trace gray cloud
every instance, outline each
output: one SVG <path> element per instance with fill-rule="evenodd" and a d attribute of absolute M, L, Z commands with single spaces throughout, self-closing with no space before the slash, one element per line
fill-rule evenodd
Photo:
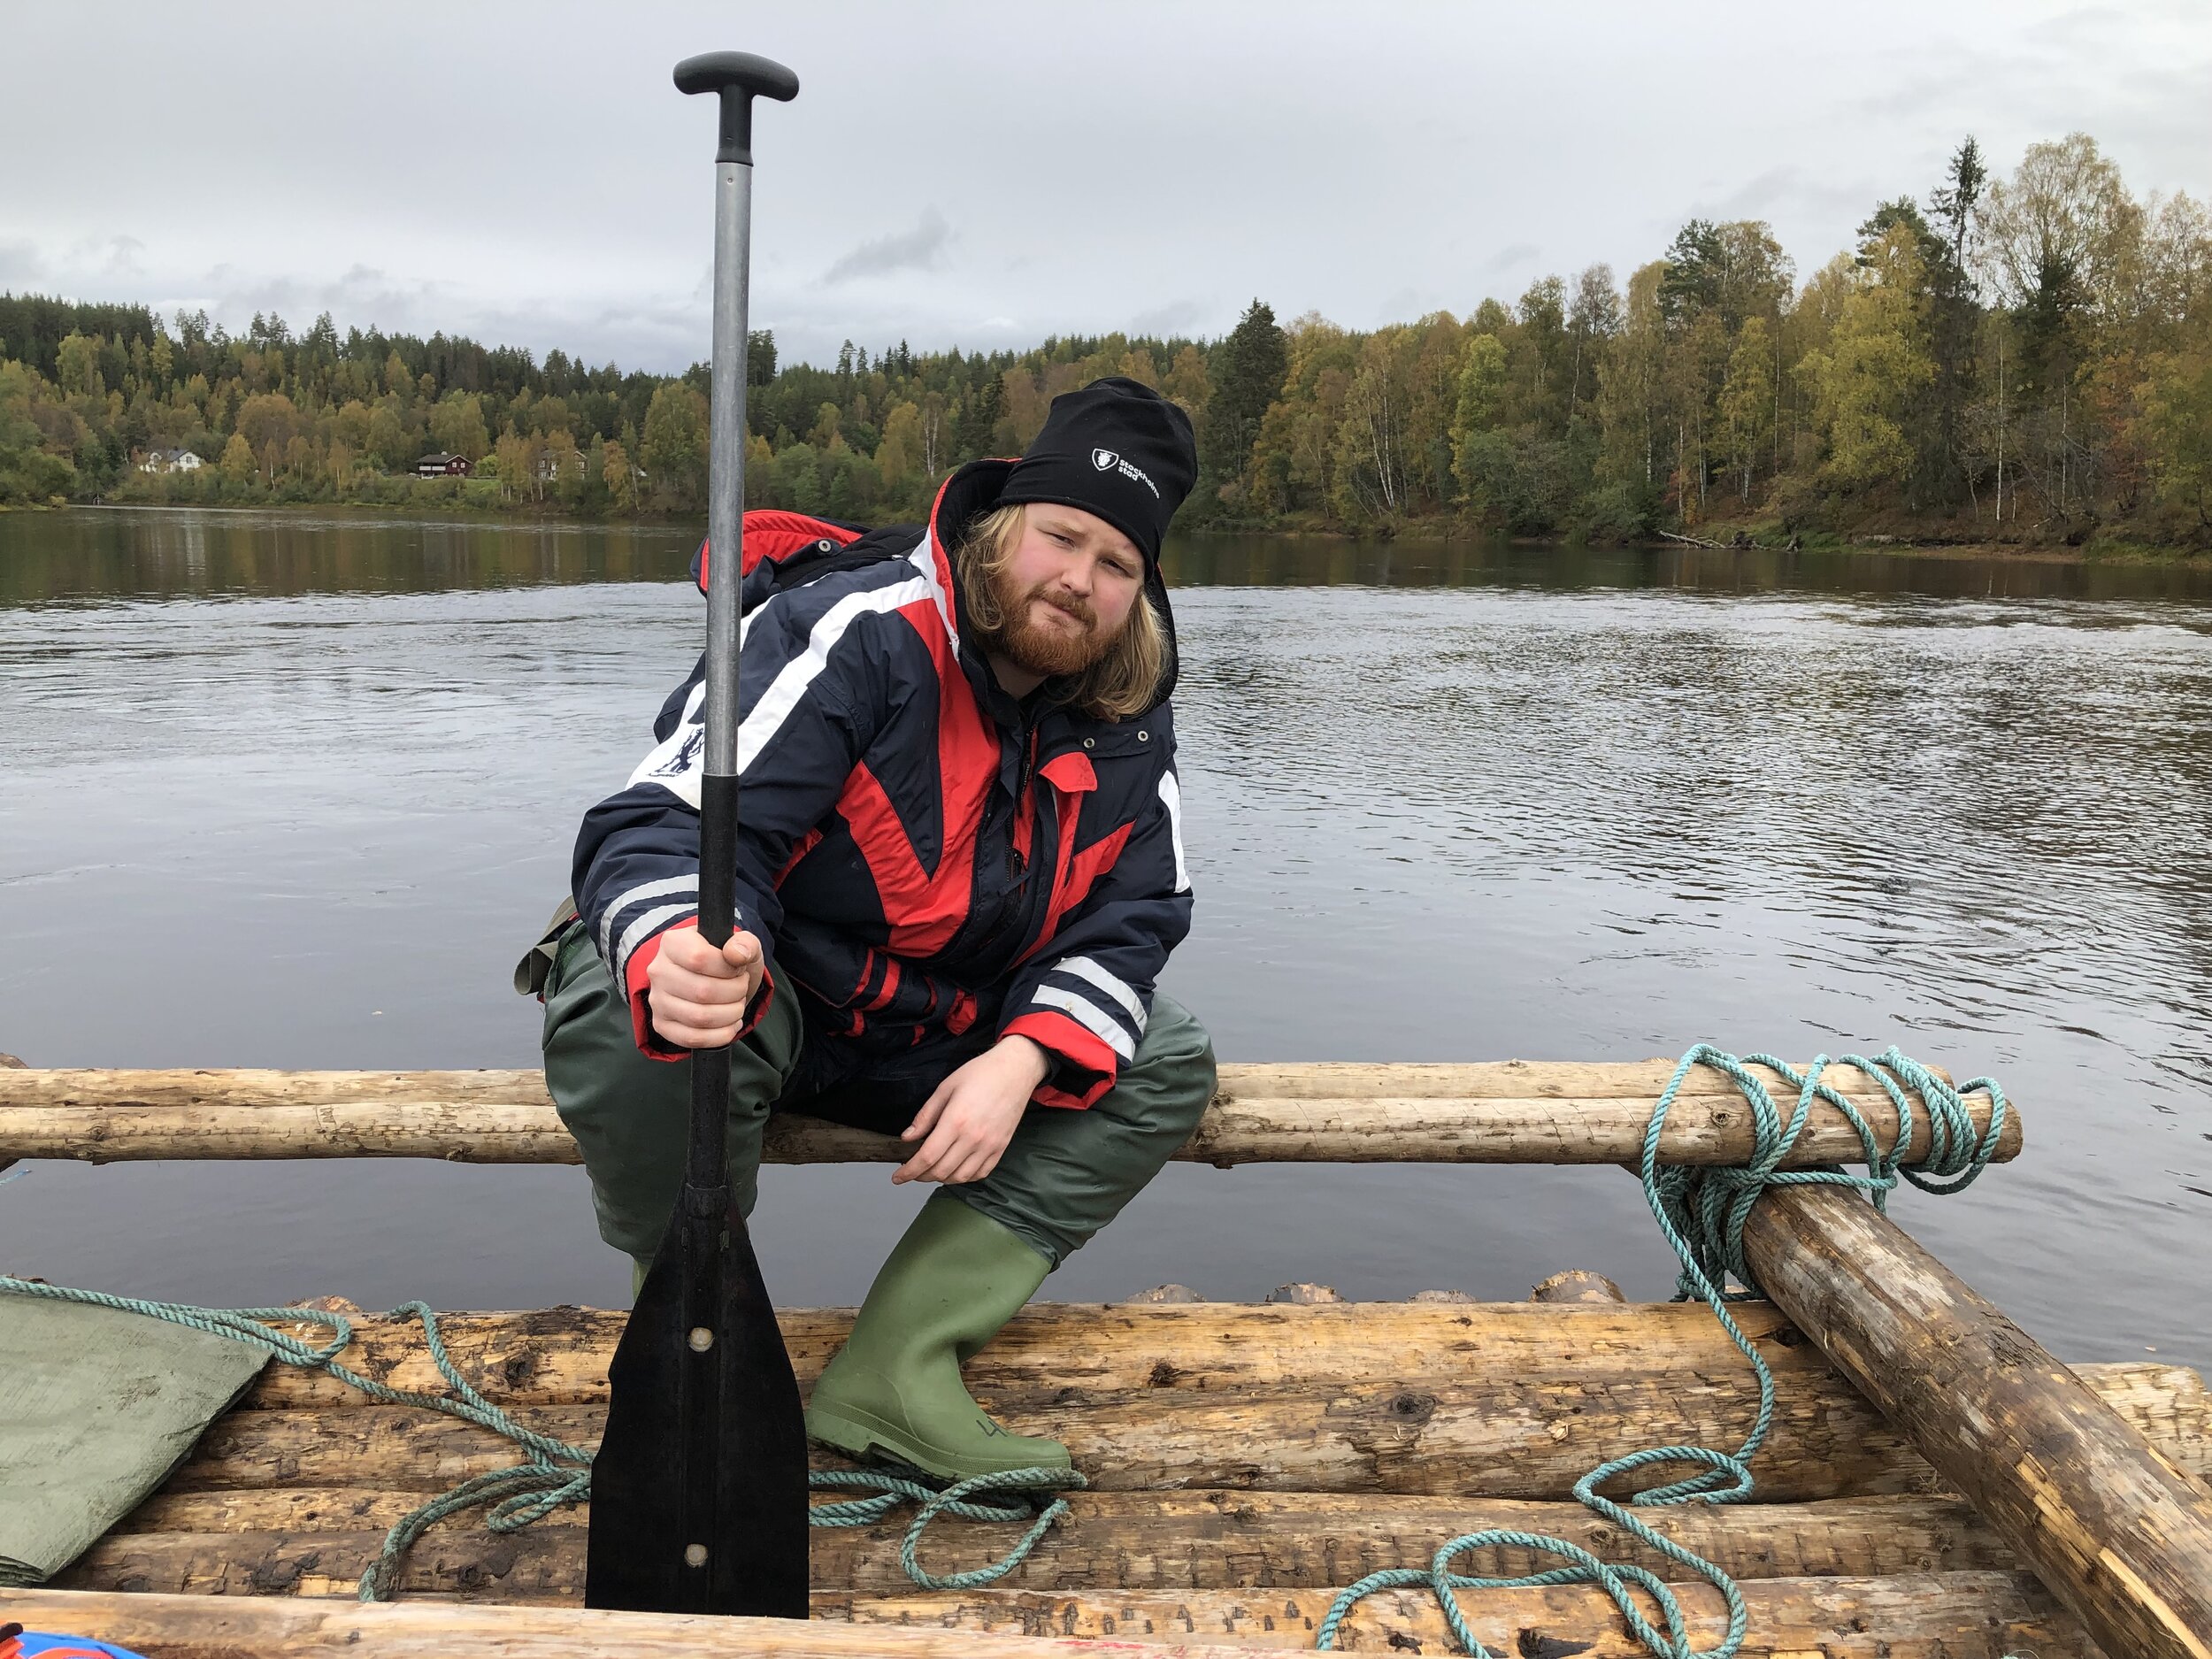
<path fill-rule="evenodd" d="M 82 239 L 65 252 L 61 262 L 64 268 L 87 271 L 110 280 L 132 280 L 144 277 L 143 256 L 146 245 L 138 238 L 127 234 Z"/>
<path fill-rule="evenodd" d="M 1166 336 L 1189 333 L 1206 319 L 1206 311 L 1194 301 L 1182 298 L 1137 314 L 1130 319 L 1125 332 L 1133 334 Z"/>
<path fill-rule="evenodd" d="M 892 234 L 861 244 L 838 259 L 823 276 L 824 284 L 831 285 L 903 271 L 928 271 L 937 268 L 954 233 L 941 213 L 933 205 L 925 208 L 916 227 L 910 231 Z"/>
<path fill-rule="evenodd" d="M 1699 197 L 1685 204 L 1678 223 L 1694 218 L 1719 220 L 1796 219 L 1812 217 L 1851 226 L 1868 216 L 1878 200 L 1901 195 L 1916 195 L 1925 186 L 1913 182 L 1878 184 L 1856 174 L 1840 179 L 1814 177 L 1799 166 L 1788 165 L 1767 170 L 1724 192 Z M 1658 257 L 1656 249 L 1646 257 Z M 1924 183 L 1934 183 L 1933 174 Z"/>
<path fill-rule="evenodd" d="M 0 242 L 0 290 L 35 286 L 46 280 L 46 265 L 35 245 L 27 240 L 16 239 Z"/>
<path fill-rule="evenodd" d="M 1485 274 L 1501 274 L 1536 260 L 1541 250 L 1537 245 L 1528 242 L 1515 242 L 1500 250 L 1483 265 Z"/>

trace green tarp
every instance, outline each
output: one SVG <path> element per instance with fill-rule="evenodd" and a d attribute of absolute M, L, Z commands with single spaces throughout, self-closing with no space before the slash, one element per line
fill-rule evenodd
<path fill-rule="evenodd" d="M 0 1292 L 0 1586 L 34 1586 L 60 1571 L 136 1506 L 185 1457 L 206 1426 L 240 1396 L 267 1361 L 268 1350 L 256 1344 L 215 1336 L 139 1314 Z"/>

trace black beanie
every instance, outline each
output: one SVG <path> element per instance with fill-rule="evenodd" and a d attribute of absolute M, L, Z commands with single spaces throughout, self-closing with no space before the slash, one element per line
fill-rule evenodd
<path fill-rule="evenodd" d="M 1166 526 L 1195 482 L 1197 465 L 1191 422 L 1183 410 L 1136 380 L 1113 375 L 1054 399 L 1041 430 L 1010 472 L 997 498 L 1000 504 L 1042 501 L 1090 511 L 1125 534 L 1141 549 L 1149 569 L 1156 569 Z"/>

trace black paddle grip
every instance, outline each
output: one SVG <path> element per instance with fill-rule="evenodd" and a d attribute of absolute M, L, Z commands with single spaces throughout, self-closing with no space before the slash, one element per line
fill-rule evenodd
<path fill-rule="evenodd" d="M 738 779 L 710 772 L 701 777 L 700 822 L 700 905 L 697 921 L 702 938 L 718 948 L 726 942 L 734 930 Z"/>
<path fill-rule="evenodd" d="M 720 97 L 720 129 L 717 161 L 750 165 L 751 101 L 757 96 L 787 102 L 795 97 L 800 86 L 794 72 L 782 65 L 750 53 L 726 51 L 698 55 L 684 60 L 674 68 L 674 84 L 684 94 L 717 93 Z"/>

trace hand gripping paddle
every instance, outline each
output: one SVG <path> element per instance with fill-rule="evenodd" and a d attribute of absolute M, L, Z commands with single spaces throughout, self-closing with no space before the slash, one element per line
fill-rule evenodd
<path fill-rule="evenodd" d="M 694 1052 L 687 1165 L 680 1197 L 611 1364 L 611 1410 L 593 1468 L 585 1602 L 594 1608 L 806 1617 L 809 1612 L 808 1462 L 799 1392 L 746 1228 L 727 1187 L 726 1128 L 730 1069 L 727 1048 Z M 789 69 L 749 53 L 723 52 L 687 58 L 674 72 L 680 91 L 719 94 L 711 411 L 704 754 L 702 782 L 699 932 L 718 946 L 733 932 L 738 794 L 738 649 L 747 352 L 752 98 L 792 99 L 798 82 Z"/>

